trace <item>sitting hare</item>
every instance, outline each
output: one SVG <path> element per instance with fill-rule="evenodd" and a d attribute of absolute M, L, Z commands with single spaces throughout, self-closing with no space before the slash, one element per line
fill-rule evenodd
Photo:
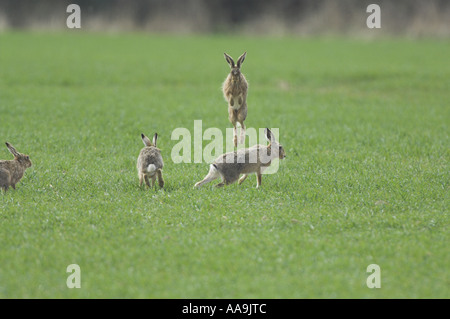
<path fill-rule="evenodd" d="M 236 124 L 239 122 L 241 126 L 240 138 L 239 143 L 244 145 L 245 141 L 245 127 L 244 122 L 247 115 L 247 101 L 246 103 L 247 96 L 248 84 L 243 74 L 241 73 L 240 68 L 246 56 L 246 51 L 238 59 L 236 65 L 232 59 L 228 54 L 224 53 L 225 58 L 231 68 L 230 74 L 227 77 L 223 84 L 222 88 L 225 99 L 228 103 L 229 120 L 233 124 L 234 130 L 234 146 L 237 147 L 238 140 Z"/>
<path fill-rule="evenodd" d="M 271 163 L 276 158 L 282 159 L 286 157 L 284 148 L 275 139 L 271 131 L 266 127 L 265 132 L 266 139 L 270 142 L 268 146 L 256 145 L 250 148 L 242 149 L 219 156 L 210 166 L 209 172 L 203 180 L 195 184 L 195 188 L 221 177 L 223 181 L 215 186 L 220 187 L 231 184 L 238 180 L 240 185 L 246 178 L 249 174 L 256 173 L 257 177 L 257 188 L 259 188 L 261 184 L 262 173 Z M 242 173 L 244 175 L 239 179 L 239 178 Z"/>
<path fill-rule="evenodd" d="M 16 184 L 20 181 L 23 176 L 26 169 L 32 166 L 32 163 L 28 155 L 25 155 L 18 152 L 10 143 L 6 142 L 6 145 L 9 150 L 14 156 L 14 160 L 0 160 L 0 188 L 3 188 L 6 193 L 10 185 L 14 190 Z"/>
<path fill-rule="evenodd" d="M 140 134 L 145 147 L 141 150 L 137 160 L 137 167 L 139 179 L 140 186 L 142 186 L 144 179 L 147 186 L 150 187 L 149 177 L 152 181 L 151 187 L 153 187 L 157 176 L 158 178 L 158 183 L 161 189 L 164 185 L 164 181 L 162 175 L 162 170 L 164 165 L 160 150 L 156 147 L 158 136 L 156 132 L 153 138 L 153 144 L 144 134 Z"/>

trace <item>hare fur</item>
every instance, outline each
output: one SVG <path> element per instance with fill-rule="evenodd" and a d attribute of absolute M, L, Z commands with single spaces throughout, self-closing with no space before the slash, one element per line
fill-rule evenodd
<path fill-rule="evenodd" d="M 145 181 L 146 185 L 153 188 L 157 177 L 160 189 L 164 187 L 164 180 L 162 174 L 162 170 L 164 165 L 160 149 L 157 148 L 157 140 L 158 136 L 156 132 L 153 138 L 153 142 L 151 142 L 149 138 L 143 134 L 140 134 L 145 147 L 141 149 L 140 153 L 137 160 L 137 167 L 140 187 L 142 187 L 143 182 Z M 150 183 L 150 178 L 151 180 L 151 186 Z"/>
<path fill-rule="evenodd" d="M 5 144 L 9 150 L 14 156 L 14 160 L 0 160 L 0 188 L 3 188 L 5 192 L 7 191 L 10 186 L 15 189 L 16 184 L 20 181 L 24 174 L 27 168 L 31 167 L 32 163 L 28 155 L 22 154 L 17 151 L 10 143 L 6 142 Z"/>
<path fill-rule="evenodd" d="M 236 148 L 238 141 L 237 134 L 237 129 L 236 124 L 239 123 L 241 127 L 241 131 L 239 143 L 243 144 L 245 141 L 245 127 L 244 122 L 247 116 L 247 99 L 248 83 L 245 77 L 240 70 L 242 64 L 246 56 L 246 51 L 238 59 L 235 65 L 234 61 L 228 54 L 224 53 L 225 58 L 230 66 L 231 70 L 224 82 L 222 88 L 224 97 L 228 104 L 229 119 L 234 128 L 234 144 Z"/>

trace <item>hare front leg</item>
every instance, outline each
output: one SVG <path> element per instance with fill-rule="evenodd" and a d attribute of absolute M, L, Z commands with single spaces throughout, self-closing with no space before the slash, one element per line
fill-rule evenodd
<path fill-rule="evenodd" d="M 234 99 L 231 93 L 230 94 L 229 93 L 227 97 L 228 99 L 229 104 L 232 108 L 234 105 Z"/>
<path fill-rule="evenodd" d="M 144 174 L 140 173 L 139 174 L 139 187 L 142 187 L 144 180 Z"/>
<path fill-rule="evenodd" d="M 217 188 L 220 188 L 226 185 L 232 184 L 235 180 L 234 178 L 229 176 L 228 177 L 220 176 L 222 177 L 222 181 L 218 184 L 214 186 Z"/>

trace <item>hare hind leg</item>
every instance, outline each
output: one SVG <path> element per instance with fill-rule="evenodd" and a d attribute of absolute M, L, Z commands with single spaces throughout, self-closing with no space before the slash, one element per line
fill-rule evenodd
<path fill-rule="evenodd" d="M 255 187 L 259 188 L 261 185 L 262 180 L 262 176 L 261 172 L 257 172 L 256 174 L 257 178 L 257 186 Z"/>
<path fill-rule="evenodd" d="M 145 184 L 148 186 L 146 187 L 151 187 L 149 179 L 149 176 L 145 174 L 144 173 L 144 178 Z"/>
<path fill-rule="evenodd" d="M 239 185 L 243 183 L 248 176 L 248 174 L 244 174 L 239 180 L 238 183 Z"/>
<path fill-rule="evenodd" d="M 234 126 L 233 133 L 234 139 L 233 137 L 234 147 L 236 147 L 238 146 L 238 137 L 236 123 Z"/>
<path fill-rule="evenodd" d="M 238 111 L 236 115 L 236 119 L 239 123 L 241 127 L 240 132 L 239 144 L 245 144 L 246 127 L 245 126 L 244 122 L 246 118 L 247 114 L 247 106 L 245 102 L 244 104 Z"/>
<path fill-rule="evenodd" d="M 199 187 L 206 183 L 210 182 L 220 177 L 220 174 L 214 166 L 214 165 L 211 164 L 210 169 L 208 173 L 202 181 L 196 183 L 194 187 L 198 188 Z"/>
<path fill-rule="evenodd" d="M 5 169 L 0 169 L 0 179 L 1 185 L 0 183 L 0 188 L 3 188 L 5 193 L 8 189 L 10 184 L 11 184 L 11 174 Z"/>
<path fill-rule="evenodd" d="M 151 188 L 154 188 L 156 177 L 156 175 L 152 175 L 154 176 L 151 176 Z"/>
<path fill-rule="evenodd" d="M 241 122 L 240 123 L 241 127 L 240 131 L 240 135 L 239 142 L 241 144 L 245 144 L 246 126 L 245 128 L 244 121 L 243 121 Z"/>
<path fill-rule="evenodd" d="M 233 126 L 234 145 L 236 148 L 238 143 L 237 130 L 237 123 L 238 111 L 231 107 L 231 104 L 229 107 L 229 119 Z"/>
<path fill-rule="evenodd" d="M 157 173 L 158 183 L 159 187 L 162 188 L 164 187 L 164 180 L 162 175 L 162 171 L 160 168 L 158 171 L 157 169 Z"/>

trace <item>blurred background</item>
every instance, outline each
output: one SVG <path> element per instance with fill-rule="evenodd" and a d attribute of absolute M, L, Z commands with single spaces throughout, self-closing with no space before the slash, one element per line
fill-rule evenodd
<path fill-rule="evenodd" d="M 102 31 L 141 31 L 159 33 L 234 33 L 276 35 L 305 35 L 336 34 L 370 36 L 382 34 L 421 37 L 425 36 L 446 37 L 450 36 L 450 1 L 446 0 L 293 0 L 262 1 L 258 0 L 67 0 L 0 0 L 0 30 L 17 29 L 30 29 L 53 30 L 66 29 L 67 5 L 75 3 L 81 7 L 81 26 L 83 30 Z M 366 20 L 369 15 L 365 10 L 370 3 L 375 3 L 381 6 L 381 30 L 367 29 Z"/>

